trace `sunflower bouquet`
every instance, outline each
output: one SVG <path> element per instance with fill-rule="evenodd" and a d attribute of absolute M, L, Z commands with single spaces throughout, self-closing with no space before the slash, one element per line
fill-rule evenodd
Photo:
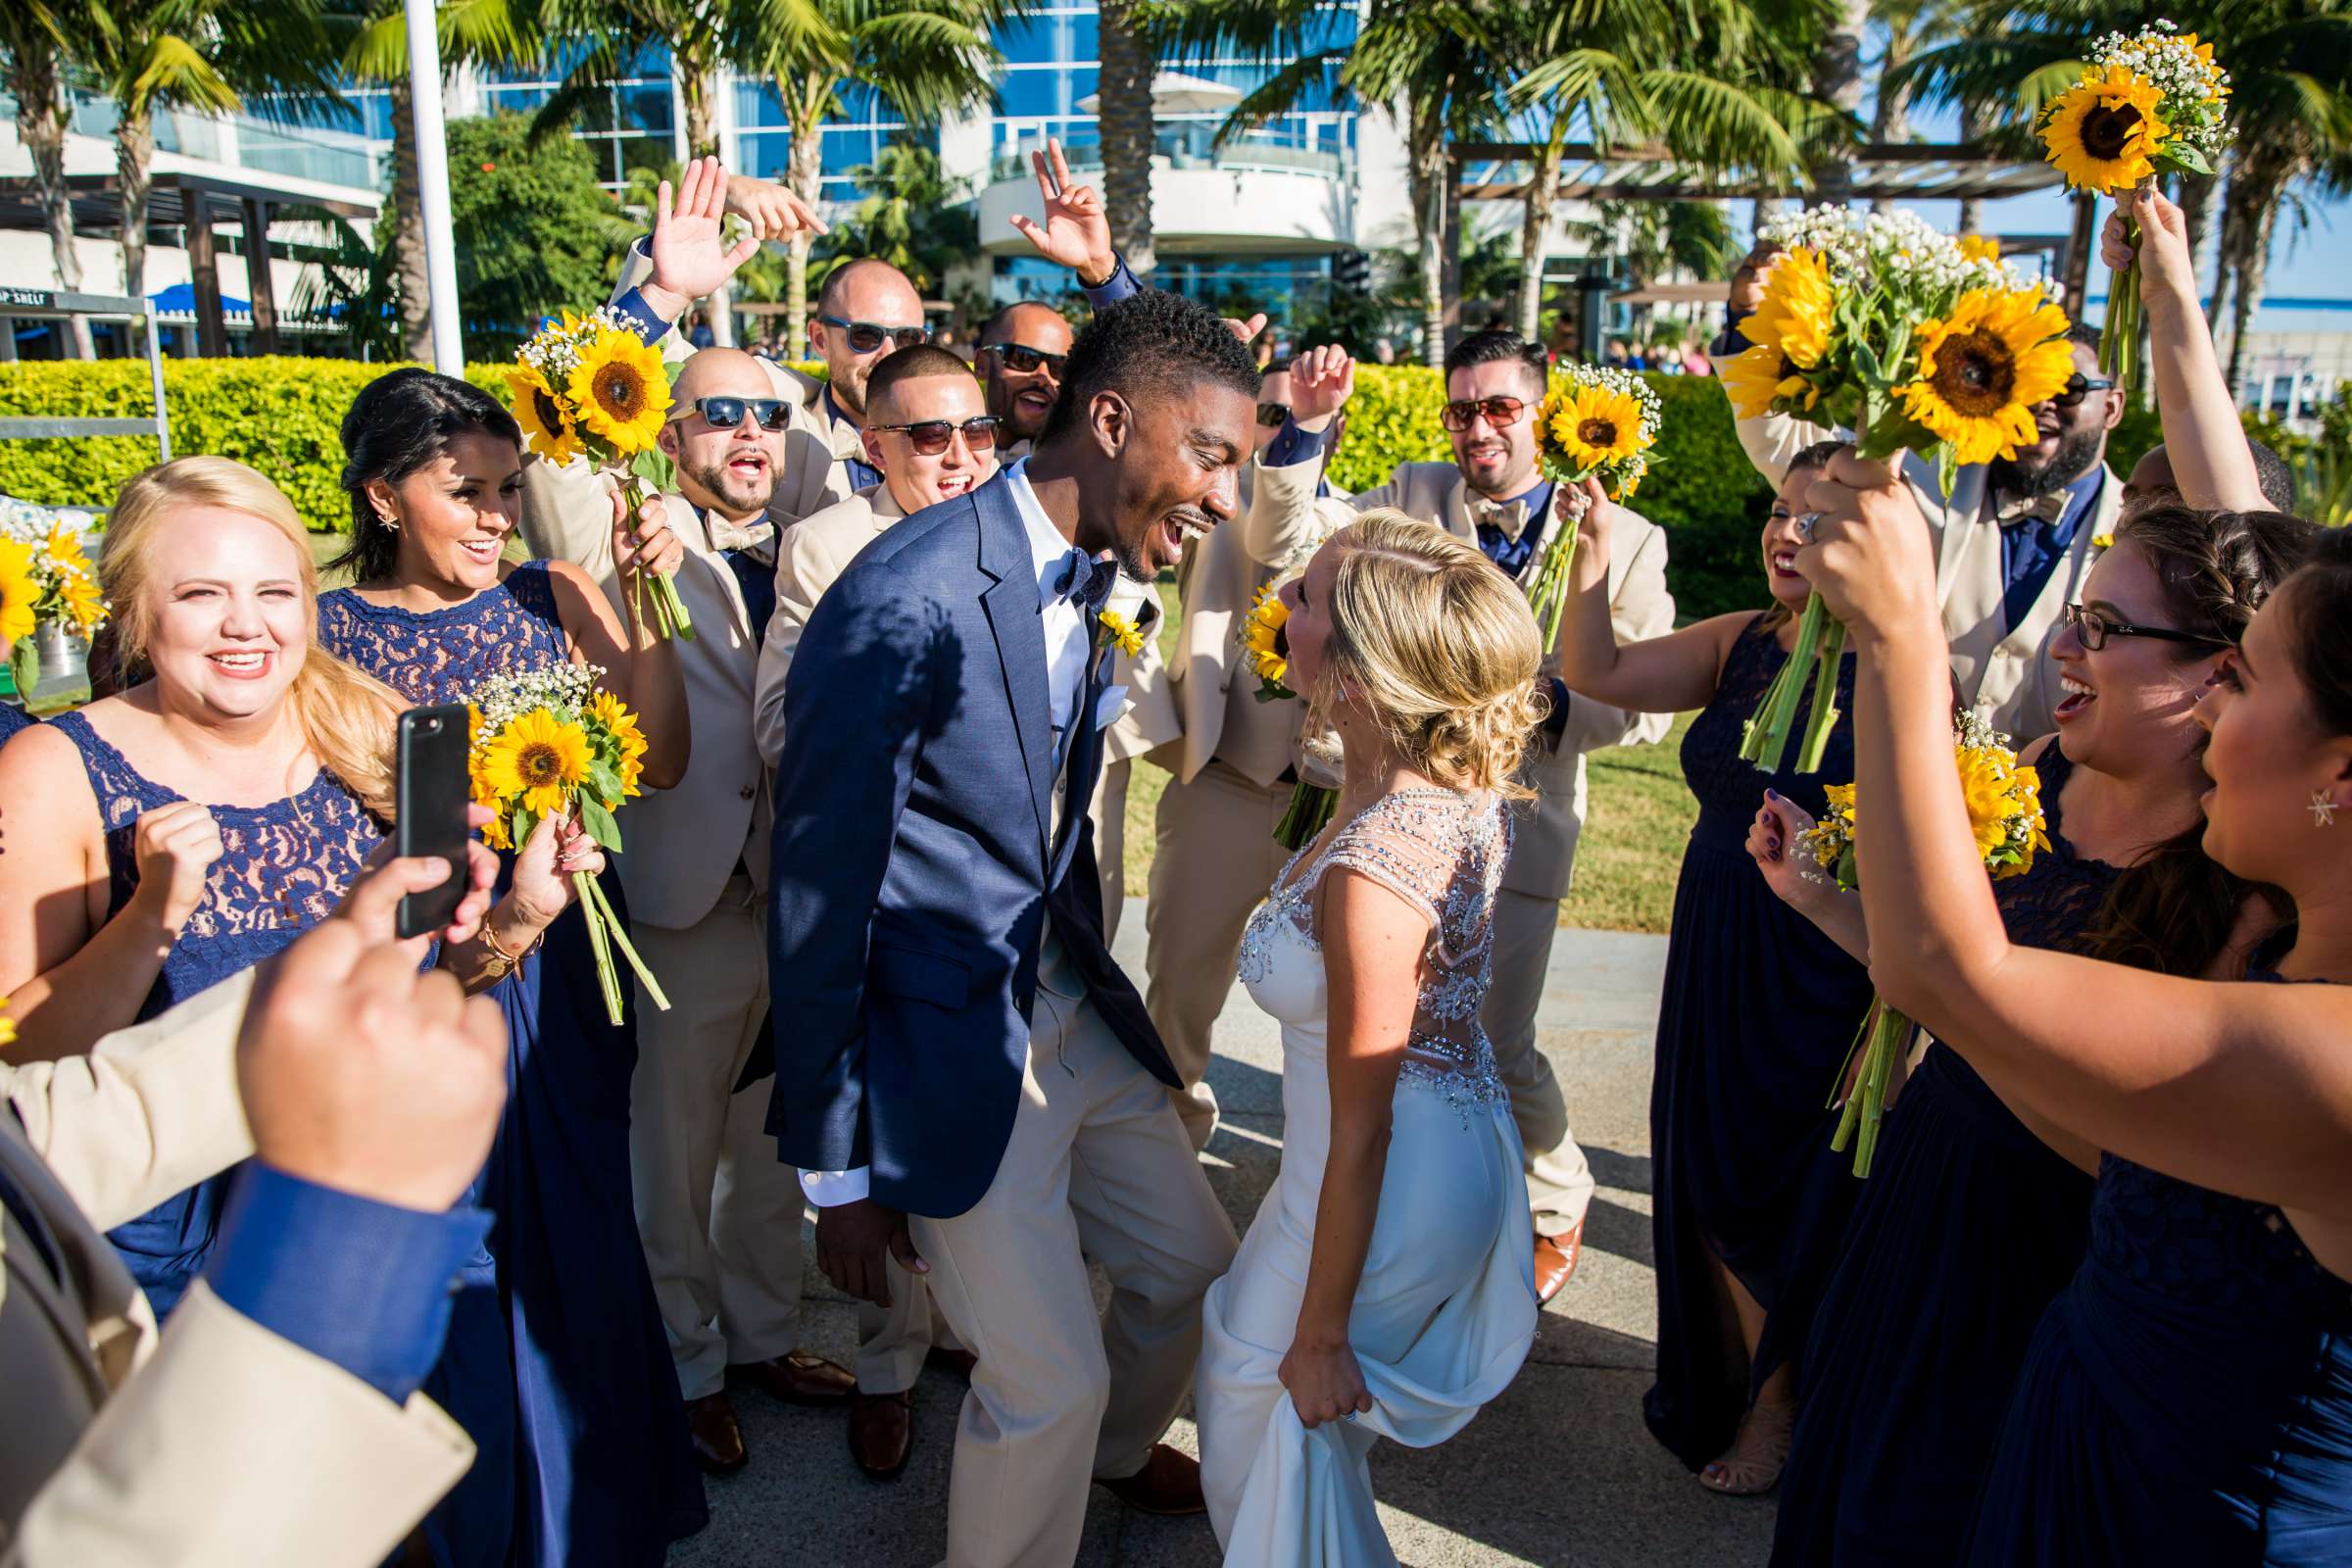
<path fill-rule="evenodd" d="M 1947 495 L 1958 467 L 2009 456 L 2036 437 L 2032 408 L 2062 390 L 2073 370 L 2064 312 L 2004 261 L 1991 241 L 1945 235 L 1911 213 L 1865 214 L 1824 205 L 1762 224 L 1761 237 L 1781 250 L 1758 308 L 1740 326 L 1752 346 L 1721 367 L 1726 390 L 1741 418 L 1779 413 L 1852 430 L 1858 457 L 1885 464 L 1906 450 L 1935 462 Z M 1807 681 L 1816 690 L 1796 767 L 1816 771 L 1838 713 L 1834 702 L 1845 631 L 1814 596 L 1807 602 L 1793 650 L 1747 726 L 1740 755 L 1768 773 L 1780 770 Z"/>
<path fill-rule="evenodd" d="M 2050 848 L 2035 767 L 2019 762 L 2006 738 L 1971 710 L 1955 714 L 1954 754 L 1979 856 L 1994 881 L 2026 873 L 2037 853 Z M 1832 1140 L 1834 1152 L 1854 1149 L 1853 1169 L 1857 1177 L 1869 1176 L 1894 1063 L 1908 1054 L 1918 1025 L 1880 999 L 1856 1038 L 1863 1058 Z M 1802 872 L 1810 880 L 1853 891 L 1860 887 L 1855 858 L 1855 788 L 1849 784 L 1825 787 L 1827 808 L 1814 826 L 1798 837 L 1798 847 L 1813 858 L 1814 867 Z M 1853 1058 L 1850 1052 L 1838 1076 L 1840 1087 Z"/>
<path fill-rule="evenodd" d="M 530 451 L 560 466 L 583 455 L 619 482 L 631 516 L 656 494 L 675 487 L 674 466 L 656 443 L 672 400 L 660 354 L 606 309 L 581 319 L 567 311 L 517 350 L 516 364 L 506 371 L 515 413 Z M 668 574 L 640 572 L 634 578 L 635 610 L 642 622 L 649 592 L 655 620 L 662 635 L 692 641 L 695 635 L 688 610 Z"/>
<path fill-rule="evenodd" d="M 598 666 L 561 663 L 533 671 L 495 674 L 469 697 L 469 767 L 472 798 L 492 813 L 484 841 L 495 850 L 519 848 L 544 817 L 575 812 L 582 828 L 609 853 L 620 853 L 622 846 L 613 812 L 625 800 L 636 797 L 647 743 L 627 706 L 596 685 L 603 672 Z M 612 954 L 616 949 L 659 1008 L 667 1010 L 670 1004 L 653 973 L 635 950 L 594 873 L 574 872 L 576 897 L 587 925 L 609 1018 L 617 1026 L 622 1020 L 622 994 Z"/>
<path fill-rule="evenodd" d="M 1261 703 L 1294 699 L 1298 695 L 1286 683 L 1290 674 L 1284 629 L 1291 612 L 1279 593 L 1290 574 L 1285 573 L 1263 584 L 1242 623 L 1239 640 L 1247 666 L 1259 683 L 1253 697 Z M 1337 803 L 1337 790 L 1313 782 L 1302 773 L 1294 787 L 1292 799 L 1273 835 L 1283 847 L 1297 852 L 1313 839 L 1329 821 Z"/>
<path fill-rule="evenodd" d="M 2234 133 L 2225 117 L 2230 79 L 2196 34 L 2176 35 L 2171 22 L 2161 20 L 2133 34 L 2112 32 L 2095 44 L 2080 79 L 2048 104 L 2037 122 L 2047 158 L 2073 189 L 2113 196 L 2138 189 L 2165 174 L 2212 175 Z M 2138 382 L 2139 268 L 2135 260 L 2114 282 L 2101 337 L 2100 366 L 2130 390 Z"/>
<path fill-rule="evenodd" d="M 7 645 L 12 675 L 21 696 L 30 695 L 41 674 L 36 632 L 43 625 L 56 624 L 87 641 L 109 613 L 73 514 L 12 503 L 0 514 L 0 644 Z"/>
<path fill-rule="evenodd" d="M 1535 429 L 1539 462 L 1546 477 L 1557 486 L 1598 477 L 1614 500 L 1630 498 L 1646 470 L 1662 418 L 1657 394 L 1632 371 L 1609 367 L 1575 365 L 1552 382 L 1537 413 Z M 1543 631 L 1544 650 L 1556 648 L 1578 535 L 1577 526 L 1554 504 L 1556 522 L 1528 588 L 1529 606 Z"/>

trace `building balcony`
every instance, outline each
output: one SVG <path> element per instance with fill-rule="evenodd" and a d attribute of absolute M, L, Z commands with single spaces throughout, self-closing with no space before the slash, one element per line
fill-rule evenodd
<path fill-rule="evenodd" d="M 1163 126 L 1155 138 L 1152 167 L 1153 239 L 1159 254 L 1320 254 L 1353 244 L 1353 197 L 1349 155 L 1332 144 L 1310 145 L 1294 138 L 1245 138 L 1216 147 L 1213 122 Z M 1029 247 L 1007 221 L 1016 212 L 1036 216 L 1039 195 L 1029 154 L 1043 149 L 1045 138 L 1025 136 L 1001 148 L 989 165 L 990 181 L 979 198 L 982 249 L 1000 255 L 1025 255 Z M 1073 178 L 1099 184 L 1102 173 L 1099 140 L 1065 140 L 1064 151 Z"/>

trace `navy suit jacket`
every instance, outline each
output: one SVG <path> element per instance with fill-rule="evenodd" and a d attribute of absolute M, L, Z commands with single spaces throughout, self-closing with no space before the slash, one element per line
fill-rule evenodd
<path fill-rule="evenodd" d="M 869 1169 L 869 1195 L 893 1207 L 943 1219 L 967 1211 L 988 1190 L 1010 1135 L 1026 1060 L 1041 943 L 1050 920 L 1100 1014 L 1138 1061 L 1171 1087 L 1179 1082 L 1137 992 L 1108 955 L 1087 810 L 1102 753 L 1093 720 L 1110 654 L 1099 645 L 1073 724 L 1059 841 L 1051 839 L 1054 741 L 1037 569 L 1017 505 L 1001 477 L 894 524 L 824 593 L 807 627 L 786 681 L 784 750 L 775 775 L 769 931 L 771 1028 L 777 1072 L 768 1120 L 784 1162 L 811 1170 Z"/>

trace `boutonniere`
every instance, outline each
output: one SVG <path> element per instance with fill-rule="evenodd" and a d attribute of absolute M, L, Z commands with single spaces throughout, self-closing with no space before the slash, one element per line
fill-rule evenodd
<path fill-rule="evenodd" d="M 1131 658 L 1139 656 L 1144 648 L 1143 633 L 1135 621 L 1115 611 L 1105 609 L 1099 613 L 1098 620 L 1106 633 L 1111 644 L 1122 654 Z"/>
<path fill-rule="evenodd" d="M 2105 551 L 2113 547 L 2115 540 L 2112 532 L 2096 532 L 2091 535 L 2090 543 L 2092 548 L 2097 551 Z"/>

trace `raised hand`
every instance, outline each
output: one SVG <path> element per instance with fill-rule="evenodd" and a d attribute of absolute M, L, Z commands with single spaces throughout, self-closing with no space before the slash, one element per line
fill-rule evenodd
<path fill-rule="evenodd" d="M 676 320 L 691 302 L 724 285 L 760 247 L 759 237 L 749 234 L 732 248 L 724 245 L 721 232 L 728 186 L 716 157 L 690 160 L 680 177 L 673 206 L 671 185 L 665 180 L 658 186 L 653 230 L 649 245 L 653 273 L 640 290 L 650 307 L 669 320 Z"/>
<path fill-rule="evenodd" d="M 2197 281 L 2182 211 L 2151 187 L 2130 194 L 2131 214 L 2138 228 L 2137 255 L 2142 270 L 2140 297 L 2154 312 L 2197 303 Z M 2133 261 L 2134 245 L 2127 238 L 2123 203 L 2120 199 L 2103 223 L 2100 245 L 2102 259 L 2112 270 L 2120 274 Z"/>
<path fill-rule="evenodd" d="M 756 241 L 786 240 L 798 233 L 822 234 L 828 231 L 825 223 L 795 192 L 777 182 L 742 174 L 725 176 L 724 213 L 741 218 L 750 225 L 751 235 Z"/>
<path fill-rule="evenodd" d="M 1836 616 L 1860 636 L 1873 637 L 1924 628 L 1941 637 L 1932 537 L 1909 487 L 1881 464 L 1862 461 L 1848 448 L 1839 451 L 1806 489 L 1805 506 L 1816 514 L 1811 542 L 1797 553 L 1796 565 Z"/>
<path fill-rule="evenodd" d="M 225 852 L 219 825 L 208 807 L 182 800 L 144 812 L 135 823 L 133 846 L 139 876 L 136 898 L 145 902 L 162 929 L 175 938 L 205 895 L 209 869 Z"/>
<path fill-rule="evenodd" d="M 1355 365 L 1346 349 L 1335 344 L 1311 349 L 1298 356 L 1291 364 L 1293 419 L 1302 427 L 1319 429 L 1348 402 L 1354 392 Z"/>
<path fill-rule="evenodd" d="M 506 1096 L 506 1031 L 495 1001 L 465 998 L 453 977 L 438 969 L 420 971 L 405 946 L 370 941 L 360 921 L 329 919 L 303 937 L 258 978 L 236 1049 L 239 1091 L 259 1157 L 292 1176 L 377 1201 L 431 1213 L 445 1209 L 466 1191 L 486 1157 Z"/>
<path fill-rule="evenodd" d="M 1098 285 L 1109 280 L 1118 264 L 1101 195 L 1093 186 L 1072 184 L 1059 138 L 1049 138 L 1045 150 L 1031 154 L 1040 193 L 1042 223 L 1017 213 L 1009 219 L 1010 225 L 1033 245 L 1040 255 L 1074 271 L 1083 285 Z"/>
<path fill-rule="evenodd" d="M 1225 318 L 1224 323 L 1240 342 L 1247 345 L 1264 329 L 1268 318 L 1261 311 L 1245 318 Z"/>
<path fill-rule="evenodd" d="M 668 525 L 666 503 L 662 496 L 655 495 L 641 505 L 633 527 L 627 515 L 624 491 L 613 491 L 614 511 L 612 546 L 616 569 L 623 574 L 671 574 L 683 564 L 684 546 Z"/>

